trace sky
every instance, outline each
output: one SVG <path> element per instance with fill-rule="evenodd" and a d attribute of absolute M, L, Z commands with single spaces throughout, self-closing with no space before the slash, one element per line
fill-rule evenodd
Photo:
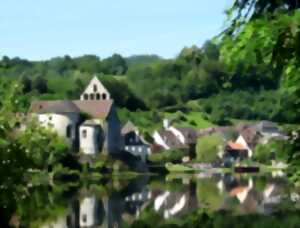
<path fill-rule="evenodd" d="M 52 57 L 65 55 L 78 56 L 85 54 L 95 54 L 103 58 L 107 57 L 115 53 L 119 53 L 125 56 L 141 54 L 157 54 L 166 58 L 175 57 L 183 47 L 194 45 L 201 46 L 204 42 L 220 32 L 223 27 L 226 17 L 224 13 L 225 9 L 229 7 L 233 0 L 102 0 L 1 0 L 0 9 L 0 56 L 19 57 L 34 60 L 44 60 Z"/>

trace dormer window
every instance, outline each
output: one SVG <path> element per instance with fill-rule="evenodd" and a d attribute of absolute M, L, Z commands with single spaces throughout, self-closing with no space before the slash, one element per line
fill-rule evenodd
<path fill-rule="evenodd" d="M 107 96 L 104 92 L 102 95 L 102 99 L 104 100 L 108 97 Z"/>
<path fill-rule="evenodd" d="M 90 100 L 94 100 L 94 94 L 90 94 Z"/>
<path fill-rule="evenodd" d="M 84 96 L 84 100 L 88 100 L 88 94 L 85 93 Z"/>
<path fill-rule="evenodd" d="M 93 91 L 96 92 L 97 92 L 97 85 L 94 84 L 93 87 Z"/>
<path fill-rule="evenodd" d="M 100 100 L 101 98 L 100 94 L 98 92 L 96 95 L 96 100 Z"/>

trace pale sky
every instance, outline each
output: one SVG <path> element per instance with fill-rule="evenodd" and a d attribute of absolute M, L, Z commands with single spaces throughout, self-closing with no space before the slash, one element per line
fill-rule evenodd
<path fill-rule="evenodd" d="M 0 56 L 5 55 L 36 60 L 47 59 L 52 57 L 66 55 L 77 56 L 85 54 L 95 54 L 103 58 L 117 53 L 127 56 L 138 54 L 156 54 L 168 58 L 176 56 L 183 47 L 195 44 L 201 46 L 204 42 L 220 32 L 224 25 L 225 17 L 224 11 L 234 0 L 133 0 L 1 0 L 0 9 Z"/>

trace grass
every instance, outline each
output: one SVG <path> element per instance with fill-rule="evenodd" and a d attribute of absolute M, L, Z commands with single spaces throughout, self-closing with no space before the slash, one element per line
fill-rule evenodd
<path fill-rule="evenodd" d="M 167 163 L 165 166 L 168 171 L 171 172 L 180 172 L 178 173 L 193 171 L 194 169 L 189 167 L 189 166 L 184 165 L 180 164 L 177 164 Z"/>
<path fill-rule="evenodd" d="M 197 112 L 193 111 L 186 114 L 181 113 L 180 115 L 182 116 L 184 120 L 180 121 L 181 122 L 175 124 L 175 126 L 180 127 L 190 127 L 196 129 L 202 129 L 211 127 L 215 126 L 208 120 L 206 120 L 204 114 L 201 112 Z M 166 118 L 171 119 L 177 118 L 179 114 L 177 113 L 179 112 L 171 113 L 165 112 L 167 113 L 164 113 Z"/>

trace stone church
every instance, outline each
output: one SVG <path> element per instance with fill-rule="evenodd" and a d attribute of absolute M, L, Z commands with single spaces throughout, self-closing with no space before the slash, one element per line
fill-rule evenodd
<path fill-rule="evenodd" d="M 117 153 L 121 151 L 122 147 L 121 126 L 114 103 L 109 92 L 98 79 L 97 77 L 94 77 L 81 95 L 79 100 L 34 101 L 31 105 L 29 112 L 44 126 L 57 132 L 60 136 L 65 137 L 68 142 L 72 145 L 74 149 L 89 155 L 95 155 L 101 151 L 105 151 L 109 153 Z"/>

